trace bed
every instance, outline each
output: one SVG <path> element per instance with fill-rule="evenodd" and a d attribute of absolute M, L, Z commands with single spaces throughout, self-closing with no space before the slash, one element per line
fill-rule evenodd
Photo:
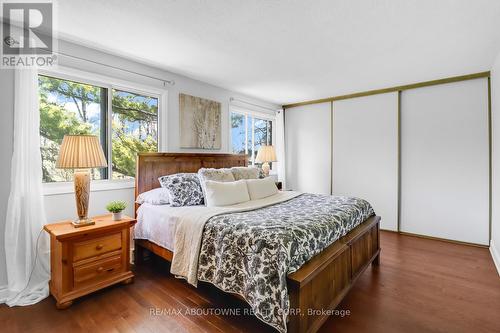
<path fill-rule="evenodd" d="M 356 223 L 346 220 L 344 224 L 352 226 L 343 232 L 339 231 L 335 241 L 322 249 L 319 253 L 309 252 L 298 261 L 296 267 L 283 277 L 284 289 L 286 293 L 285 315 L 281 317 L 276 315 L 276 309 L 273 310 L 273 320 L 283 320 L 287 323 L 267 322 L 281 332 L 316 332 L 328 317 L 328 310 L 334 310 L 363 271 L 371 264 L 378 265 L 380 260 L 379 231 L 380 217 L 366 213 L 357 215 Z M 184 172 L 196 172 L 201 168 L 224 168 L 247 165 L 247 155 L 221 154 L 169 153 L 145 153 L 138 155 L 136 179 L 136 197 L 141 193 L 160 187 L 157 177 Z M 292 210 L 294 206 L 301 205 L 305 209 L 314 209 L 314 204 L 320 200 L 338 200 L 331 205 L 338 203 L 355 206 L 361 211 L 365 204 L 362 200 L 347 198 L 281 192 L 272 204 L 262 204 L 249 210 L 238 210 L 220 214 L 209 219 L 204 228 L 203 242 L 199 251 L 200 260 L 199 273 L 200 280 L 211 282 L 217 286 L 210 270 L 210 257 L 206 248 L 212 246 L 220 236 L 216 233 L 224 232 L 226 236 L 228 231 L 221 227 L 224 221 L 229 221 L 228 226 L 244 217 L 253 221 L 251 214 L 267 214 L 272 217 L 277 214 L 276 209 L 284 212 Z M 143 214 L 149 214 L 149 220 L 164 217 L 161 224 L 166 230 L 163 234 L 159 232 L 138 234 L 135 244 L 135 260 L 138 265 L 143 259 L 145 249 L 171 262 L 174 256 L 171 229 L 179 217 L 175 215 L 179 210 L 154 207 L 137 206 L 135 210 Z M 234 284 L 222 289 L 240 296 L 252 305 L 248 298 L 249 294 L 243 294 Z M 292 215 L 287 217 L 287 222 L 300 227 L 300 220 Z M 264 290 L 258 296 L 266 295 Z M 235 267 L 243 264 L 236 262 Z M 259 319 L 267 321 L 258 315 Z"/>

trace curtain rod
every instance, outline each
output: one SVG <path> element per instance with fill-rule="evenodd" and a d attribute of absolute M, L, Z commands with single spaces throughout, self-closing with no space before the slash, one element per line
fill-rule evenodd
<path fill-rule="evenodd" d="M 121 68 L 116 66 L 110 65 L 96 61 L 72 55 L 61 52 L 52 52 L 63 56 L 64 56 L 92 63 L 110 68 L 133 74 L 145 77 L 163 82 L 163 86 L 167 86 L 165 85 L 167 84 L 172 86 L 176 84 L 174 80 L 168 80 L 153 76 L 134 71 L 126 69 Z"/>
<path fill-rule="evenodd" d="M 167 84 L 172 86 L 176 84 L 174 80 L 168 80 L 161 78 L 149 75 L 134 71 L 107 64 L 92 60 L 69 54 L 62 52 L 56 52 L 54 51 L 50 53 L 64 56 L 75 59 L 92 63 L 110 68 L 133 74 L 152 79 L 157 80 L 162 82 L 164 87 Z M 5 40 L 3 42 L 9 45 L 12 43 L 14 44 L 19 42 L 11 37 L 10 36 L 9 41 Z M 43 52 L 49 53 L 49 52 L 42 49 L 43 50 L 39 50 Z"/>
<path fill-rule="evenodd" d="M 235 101 L 240 102 L 245 104 L 250 105 L 261 108 L 269 110 L 275 112 L 278 110 L 274 109 L 264 106 L 252 103 L 247 101 L 232 97 L 230 97 L 230 102 L 234 102 Z"/>

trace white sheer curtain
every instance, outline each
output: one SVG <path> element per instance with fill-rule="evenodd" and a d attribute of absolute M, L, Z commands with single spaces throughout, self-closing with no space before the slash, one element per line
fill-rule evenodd
<path fill-rule="evenodd" d="M 285 152 L 285 139 L 284 116 L 284 112 L 285 111 L 281 110 L 276 112 L 276 148 L 278 171 L 278 178 L 282 183 L 283 189 L 287 189 L 286 184 L 286 176 L 285 167 L 286 165 L 285 161 L 286 157 Z"/>
<path fill-rule="evenodd" d="M 8 294 L 6 299 L 0 300 L 10 306 L 25 305 L 33 304 L 48 296 L 49 291 L 48 282 L 50 278 L 48 236 L 41 230 L 46 222 L 42 189 L 42 176 L 39 129 L 39 119 L 37 71 L 33 69 L 16 69 L 15 78 L 14 125 L 14 144 L 11 168 L 11 185 L 6 219 L 5 234 L 5 244 L 8 285 Z"/>

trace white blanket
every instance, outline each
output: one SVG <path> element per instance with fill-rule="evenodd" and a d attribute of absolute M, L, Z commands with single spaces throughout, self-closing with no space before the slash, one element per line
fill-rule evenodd
<path fill-rule="evenodd" d="M 171 273 L 179 277 L 186 279 L 192 285 L 197 286 L 198 261 L 204 227 L 205 223 L 211 218 L 217 215 L 254 210 L 289 200 L 296 197 L 301 194 L 300 192 L 288 191 L 280 191 L 279 193 L 262 199 L 249 201 L 235 205 L 222 207 L 207 207 L 203 206 L 181 207 L 177 208 L 178 221 L 176 227 L 174 242 L 174 253 L 171 268 Z"/>
<path fill-rule="evenodd" d="M 172 207 L 169 205 L 153 205 L 148 203 L 144 203 L 139 208 L 137 212 L 137 223 L 134 227 L 134 239 L 144 239 L 154 243 L 173 252 L 174 246 L 175 228 L 179 219 L 175 212 L 178 212 L 177 207 Z"/>

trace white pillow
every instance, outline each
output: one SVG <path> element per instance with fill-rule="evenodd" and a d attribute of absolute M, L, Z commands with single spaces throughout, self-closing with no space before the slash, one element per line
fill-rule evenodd
<path fill-rule="evenodd" d="M 170 199 L 167 188 L 161 188 L 161 187 L 139 194 L 139 195 L 136 200 L 136 203 L 141 204 L 148 203 L 154 205 L 161 205 L 170 204 Z"/>
<path fill-rule="evenodd" d="M 216 169 L 212 168 L 202 168 L 198 170 L 198 174 L 206 205 L 206 195 L 205 182 L 208 180 L 222 182 L 233 182 L 236 180 L 233 175 L 231 169 L 227 168 Z"/>
<path fill-rule="evenodd" d="M 251 200 L 255 200 L 267 197 L 278 193 L 278 189 L 275 183 L 275 178 L 269 177 L 262 179 L 246 179 L 248 191 Z"/>
<path fill-rule="evenodd" d="M 223 206 L 227 206 L 249 201 L 250 199 L 247 188 L 247 184 L 245 180 L 242 180 L 230 182 L 220 182 L 207 180 L 205 183 L 206 197 L 205 202 L 208 207 Z"/>

